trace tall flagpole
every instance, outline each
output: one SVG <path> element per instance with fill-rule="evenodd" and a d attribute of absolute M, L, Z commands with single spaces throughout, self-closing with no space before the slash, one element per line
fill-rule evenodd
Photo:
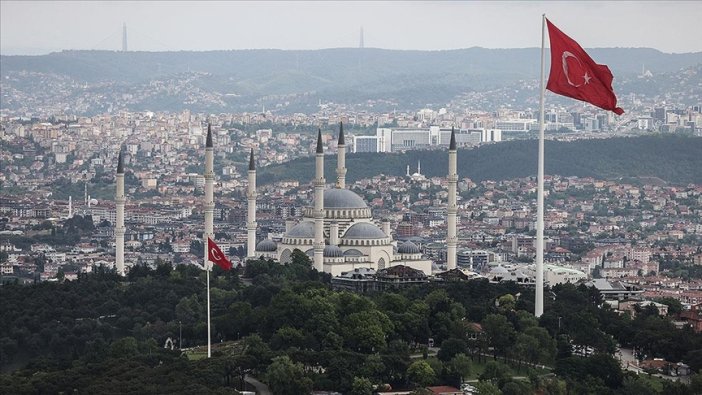
<path fill-rule="evenodd" d="M 210 308 L 210 274 L 211 266 L 208 257 L 209 256 L 208 245 L 209 238 L 214 238 L 213 231 L 213 223 L 214 201 L 213 195 L 214 183 L 214 176 L 213 163 L 214 159 L 213 148 L 213 144 L 211 132 L 211 127 L 208 123 L 208 129 L 206 141 L 205 162 L 205 171 L 204 175 L 205 181 L 205 199 L 204 210 L 205 224 L 203 237 L 204 251 L 204 260 L 207 280 L 207 355 L 209 359 L 211 356 L 211 331 Z"/>
<path fill-rule="evenodd" d="M 536 244 L 536 269 L 535 316 L 540 317 L 543 313 L 543 293 L 544 289 L 543 278 L 544 228 L 544 139 L 544 98 L 545 94 L 544 85 L 545 73 L 544 69 L 545 65 L 545 27 L 546 21 L 545 14 L 542 14 L 542 31 L 541 54 L 540 104 L 539 125 L 538 159 L 537 190 L 537 218 L 536 229 L 537 233 Z"/>

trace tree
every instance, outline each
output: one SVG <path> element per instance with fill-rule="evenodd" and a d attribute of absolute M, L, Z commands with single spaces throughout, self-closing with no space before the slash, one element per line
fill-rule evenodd
<path fill-rule="evenodd" d="M 464 377 L 469 376 L 471 369 L 471 359 L 461 352 L 453 357 L 453 359 L 449 362 L 449 366 L 451 370 L 460 376 L 462 382 Z"/>
<path fill-rule="evenodd" d="M 407 370 L 407 376 L 409 380 L 417 386 L 421 387 L 425 387 L 433 383 L 436 378 L 436 374 L 429 364 L 424 360 L 417 360 L 411 364 Z"/>
<path fill-rule="evenodd" d="M 483 373 L 478 377 L 482 380 L 490 381 L 500 386 L 507 378 L 509 373 L 509 368 L 505 365 L 499 362 L 495 361 L 488 361 L 485 366 Z"/>
<path fill-rule="evenodd" d="M 372 395 L 373 391 L 373 386 L 372 382 L 368 379 L 364 377 L 354 377 L 352 385 L 352 389 L 349 395 Z"/>
<path fill-rule="evenodd" d="M 503 395 L 532 395 L 534 392 L 527 381 L 518 381 L 512 380 L 504 384 L 501 388 Z"/>
<path fill-rule="evenodd" d="M 273 359 L 273 362 L 268 367 L 266 371 L 267 382 L 273 393 L 277 394 L 288 395 L 306 394 L 312 390 L 312 380 L 306 376 L 302 365 L 298 363 L 293 363 L 288 356 L 281 356 Z"/>
<path fill-rule="evenodd" d="M 502 391 L 496 385 L 489 381 L 484 381 L 482 380 L 474 384 L 474 385 L 479 395 L 502 395 Z"/>
<path fill-rule="evenodd" d="M 495 358 L 499 352 L 506 356 L 507 351 L 514 342 L 513 340 L 516 334 L 512 325 L 504 315 L 490 314 L 482 321 L 482 326 L 488 336 L 489 344 L 494 348 L 494 354 Z"/>
<path fill-rule="evenodd" d="M 511 311 L 515 309 L 516 301 L 513 295 L 509 294 L 507 294 L 500 296 L 497 300 L 497 304 L 500 311 L 504 313 L 507 312 Z"/>
<path fill-rule="evenodd" d="M 129 357 L 138 354 L 138 347 L 137 340 L 132 337 L 125 337 L 118 340 L 111 344 L 110 348 L 110 352 L 113 357 L 118 358 L 125 357 Z"/>
<path fill-rule="evenodd" d="M 442 342 L 439 350 L 437 354 L 438 359 L 444 362 L 448 362 L 458 354 L 466 354 L 468 351 L 468 347 L 465 341 L 461 339 L 454 338 L 450 338 Z"/>

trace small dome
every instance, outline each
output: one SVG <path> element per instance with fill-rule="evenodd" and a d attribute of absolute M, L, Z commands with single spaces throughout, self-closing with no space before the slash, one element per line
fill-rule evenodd
<path fill-rule="evenodd" d="M 403 254 L 419 254 L 420 250 L 418 246 L 412 242 L 411 241 L 407 241 L 399 246 L 398 247 L 398 253 Z"/>
<path fill-rule="evenodd" d="M 500 265 L 499 265 L 490 270 L 490 274 L 509 274 L 509 272 L 507 269 Z"/>
<path fill-rule="evenodd" d="M 314 238 L 314 223 L 310 221 L 302 221 L 293 227 L 285 236 L 293 238 Z"/>
<path fill-rule="evenodd" d="M 364 254 L 358 250 L 356 249 L 349 249 L 344 252 L 344 256 L 363 256 Z"/>
<path fill-rule="evenodd" d="M 277 250 L 277 245 L 273 240 L 269 239 L 264 239 L 257 244 L 255 250 L 259 252 L 273 252 Z"/>
<path fill-rule="evenodd" d="M 365 201 L 357 194 L 347 189 L 340 189 L 333 188 L 324 190 L 324 209 L 335 209 L 348 208 L 352 209 L 359 208 L 367 208 Z"/>
<path fill-rule="evenodd" d="M 385 234 L 380 228 L 375 225 L 371 223 L 364 222 L 360 222 L 355 224 L 348 228 L 346 232 L 343 236 L 344 239 L 383 239 L 388 237 Z"/>
<path fill-rule="evenodd" d="M 323 253 L 324 257 L 341 257 L 344 255 L 342 249 L 337 246 L 332 245 L 329 245 L 325 246 L 324 251 Z"/>

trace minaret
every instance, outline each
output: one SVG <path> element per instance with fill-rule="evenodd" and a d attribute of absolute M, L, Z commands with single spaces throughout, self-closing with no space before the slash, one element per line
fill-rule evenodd
<path fill-rule="evenodd" d="M 342 122 L 339 123 L 340 127 L 338 141 L 338 148 L 337 175 L 337 188 L 341 189 L 345 189 L 345 177 L 347 170 L 345 166 L 345 146 L 344 137 L 343 126 Z"/>
<path fill-rule="evenodd" d="M 214 199 L 213 197 L 214 179 L 213 160 L 214 162 L 213 144 L 211 130 L 211 125 L 208 124 L 208 128 L 206 140 L 205 161 L 205 170 L 204 174 L 205 184 L 204 210 L 205 226 L 203 237 L 203 246 L 207 246 L 207 237 L 214 238 L 213 225 Z M 205 247 L 205 253 L 204 257 L 206 263 L 208 257 L 207 250 Z"/>
<path fill-rule="evenodd" d="M 248 203 L 247 210 L 248 208 L 247 219 L 247 257 L 251 258 L 255 257 L 256 235 L 257 222 L 256 221 L 256 200 L 257 196 L 256 189 L 256 172 L 253 147 L 251 148 L 249 161 L 248 176 L 248 191 L 247 195 Z"/>
<path fill-rule="evenodd" d="M 421 174 L 421 162 L 422 161 L 418 160 L 417 172 L 420 176 Z"/>
<path fill-rule="evenodd" d="M 448 185 L 448 206 L 447 211 L 448 215 L 447 234 L 447 269 L 451 270 L 456 268 L 457 251 L 457 227 L 456 223 L 457 211 L 457 183 L 458 179 L 457 170 L 457 152 L 454 127 L 452 127 L 449 150 Z"/>
<path fill-rule="evenodd" d="M 116 247 L 115 264 L 117 275 L 124 275 L 124 268 L 125 264 L 124 257 L 124 237 L 125 233 L 124 218 L 124 209 L 126 200 L 124 190 L 124 180 L 123 157 L 121 149 L 119 152 L 116 179 L 116 193 L 115 198 L 116 210 L 115 233 L 115 243 Z"/>
<path fill-rule="evenodd" d="M 325 185 L 324 170 L 324 156 L 321 129 L 318 132 L 318 136 L 316 152 L 316 173 L 314 182 L 315 196 L 314 214 L 315 222 L 314 226 L 315 230 L 314 242 L 313 246 L 314 250 L 314 267 L 318 272 L 323 272 L 323 252 L 325 245 L 323 230 L 324 224 L 324 189 Z"/>
<path fill-rule="evenodd" d="M 69 196 L 68 210 L 68 214 L 67 218 L 71 218 L 73 217 L 72 204 L 72 196 Z"/>

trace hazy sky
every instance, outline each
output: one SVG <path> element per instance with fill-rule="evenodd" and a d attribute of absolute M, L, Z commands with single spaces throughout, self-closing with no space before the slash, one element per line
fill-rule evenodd
<path fill-rule="evenodd" d="M 541 14 L 546 13 L 553 23 L 586 47 L 651 47 L 666 52 L 702 52 L 702 1 L 666 2 L 464 2 L 460 1 L 432 2 L 196 2 L 179 1 L 135 2 L 80 1 L 76 2 L 0 1 L 0 51 L 4 54 L 33 54 L 66 49 L 121 49 L 122 22 L 127 24 L 129 49 L 154 51 L 268 48 L 291 49 L 310 49 L 359 46 L 360 26 L 364 26 L 365 47 L 397 49 L 451 49 L 477 46 L 491 48 L 540 47 Z"/>

